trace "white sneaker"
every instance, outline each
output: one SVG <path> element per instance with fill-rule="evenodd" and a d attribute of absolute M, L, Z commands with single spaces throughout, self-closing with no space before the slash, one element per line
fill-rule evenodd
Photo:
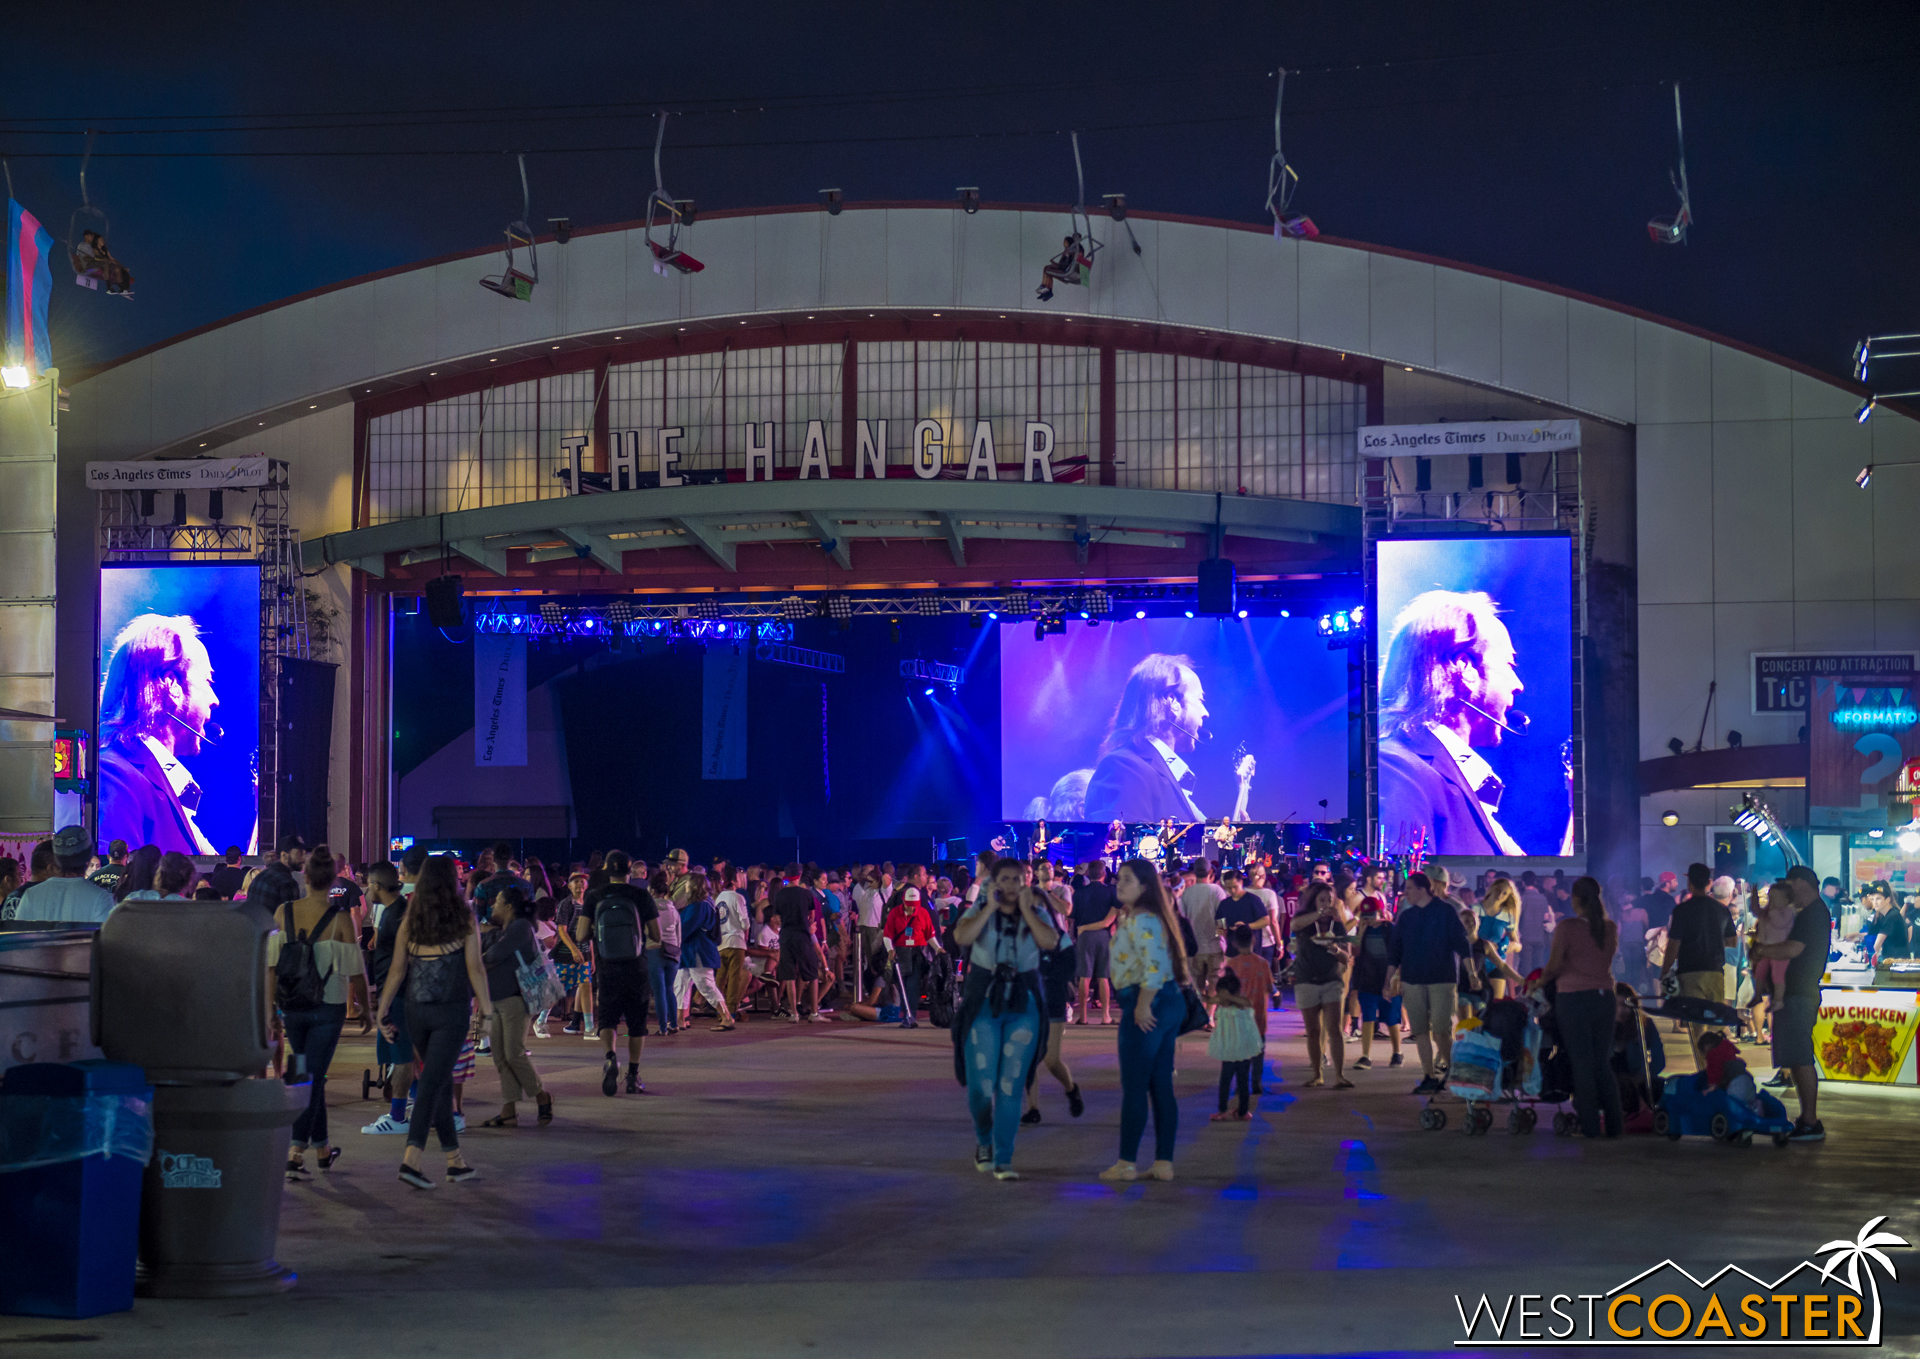
<path fill-rule="evenodd" d="M 394 1134 L 404 1134 L 409 1131 L 408 1123 L 395 1120 L 390 1112 L 382 1115 L 372 1123 L 364 1126 L 360 1130 L 362 1134 L 371 1135 Z"/>
<path fill-rule="evenodd" d="M 533 1030 L 534 1036 L 541 1039 L 547 1039 L 551 1036 L 544 1026 L 535 1026 Z"/>

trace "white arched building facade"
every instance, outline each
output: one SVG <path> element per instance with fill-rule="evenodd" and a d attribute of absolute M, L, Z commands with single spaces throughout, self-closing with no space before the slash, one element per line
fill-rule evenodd
<path fill-rule="evenodd" d="M 470 586 L 557 590 L 562 567 L 639 589 L 809 588 L 825 569 L 846 585 L 1069 579 L 1098 523 L 1097 565 L 1112 578 L 1190 578 L 1222 492 L 1230 556 L 1272 577 L 1358 572 L 1361 424 L 1560 417 L 1580 420 L 1591 575 L 1588 630 L 1604 665 L 1587 715 L 1593 845 L 1652 867 L 1699 857 L 1730 796 L 1661 761 L 1673 736 L 1719 751 L 1737 729 L 1747 750 L 1798 745 L 1799 718 L 1751 715 L 1746 698 L 1751 653 L 1910 649 L 1920 645 L 1920 551 L 1907 523 L 1920 503 L 1920 426 L 1895 409 L 1858 424 L 1855 388 L 1737 343 L 1537 283 L 1352 242 L 1279 240 L 1263 228 L 1133 212 L 1136 255 L 1115 223 L 1087 282 L 1039 302 L 1033 290 L 1068 224 L 1064 208 L 850 205 L 705 214 L 685 242 L 704 271 L 660 274 L 638 226 L 576 231 L 568 244 L 540 243 L 540 282 L 525 304 L 475 286 L 496 264 L 490 251 L 423 263 L 295 297 L 130 355 L 74 382 L 59 436 L 57 707 L 90 713 L 95 679 L 96 504 L 82 473 L 87 461 L 269 454 L 290 464 L 293 514 L 322 604 L 340 615 L 329 838 L 361 858 L 384 836 L 379 608 L 449 550 L 464 558 Z M 695 483 L 743 474 L 751 426 L 769 427 L 779 479 L 722 504 L 711 485 L 623 492 L 655 499 L 579 523 L 577 502 L 562 471 L 609 475 L 621 429 L 679 427 L 671 473 Z M 956 476 L 989 426 L 1003 481 L 899 480 L 915 425 L 942 423 L 942 461 Z M 1052 487 L 1019 479 L 1028 423 L 1048 423 L 1061 476 Z M 883 421 L 895 480 L 853 480 L 861 423 Z M 1787 762 L 1759 760 L 1784 821 L 1806 816 Z M 828 476 L 793 482 L 817 428 Z M 639 448 L 635 471 L 660 470 Z"/>

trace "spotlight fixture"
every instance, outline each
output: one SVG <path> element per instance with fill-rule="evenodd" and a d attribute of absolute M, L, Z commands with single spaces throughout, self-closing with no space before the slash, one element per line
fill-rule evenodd
<path fill-rule="evenodd" d="M 1184 615 L 1187 619 L 1191 619 L 1195 616 L 1193 610 L 1184 610 Z"/>
<path fill-rule="evenodd" d="M 826 616 L 837 621 L 846 621 L 852 618 L 852 606 L 850 598 L 844 594 L 836 594 L 828 597 L 825 604 Z"/>
<path fill-rule="evenodd" d="M 1663 812 L 1661 816 L 1662 824 L 1668 827 L 1676 826 L 1679 822 L 1680 818 L 1678 812 L 1670 809 Z"/>
<path fill-rule="evenodd" d="M 888 619 L 890 641 L 894 644 L 900 644 L 901 638 L 899 620 L 896 616 Z"/>
<path fill-rule="evenodd" d="M 1864 340 L 1856 344 L 1854 352 L 1854 368 L 1856 380 L 1864 383 L 1867 379 L 1870 356 L 1870 340 Z"/>
<path fill-rule="evenodd" d="M 564 610 L 558 601 L 549 599 L 541 603 L 539 611 L 543 623 L 551 630 L 558 631 L 564 629 Z"/>
<path fill-rule="evenodd" d="M 818 191 L 818 197 L 830 216 L 838 216 L 842 210 L 844 198 L 841 188 L 829 188 Z"/>
<path fill-rule="evenodd" d="M 926 617 L 937 617 L 941 611 L 941 599 L 936 596 L 921 596 L 916 601 L 916 609 L 919 615 Z"/>
<path fill-rule="evenodd" d="M 1282 609 L 1278 615 L 1282 618 L 1290 618 L 1290 610 Z"/>
<path fill-rule="evenodd" d="M 554 229 L 556 244 L 564 245 L 569 242 L 573 228 L 570 219 L 565 217 L 548 218 Z"/>
<path fill-rule="evenodd" d="M 697 619 L 708 620 L 717 620 L 720 616 L 720 607 L 717 601 L 709 600 L 701 600 L 691 606 L 691 616 Z"/>
<path fill-rule="evenodd" d="M 808 607 L 805 600 L 797 594 L 784 597 L 781 602 L 781 618 L 791 621 L 797 621 L 805 619 L 808 615 Z"/>
<path fill-rule="evenodd" d="M 607 610 L 607 617 L 610 622 L 623 628 L 627 624 L 632 621 L 632 606 L 629 600 L 622 598 L 617 598 L 609 603 Z"/>
<path fill-rule="evenodd" d="M 1678 756 L 1684 753 L 1684 743 L 1681 738 L 1673 737 L 1667 743 L 1667 747 L 1672 755 Z"/>
<path fill-rule="evenodd" d="M 1025 615 L 1031 611 L 1031 595 L 1025 591 L 1013 591 L 1006 596 L 1006 608 L 1009 613 L 1016 616 Z"/>
<path fill-rule="evenodd" d="M 1102 588 L 1086 592 L 1082 607 L 1091 615 L 1097 618 L 1106 616 L 1112 612 L 1112 601 L 1110 593 Z"/>
<path fill-rule="evenodd" d="M 1138 620 L 1144 620 L 1147 616 L 1146 610 L 1142 609 L 1137 609 L 1134 616 Z"/>
<path fill-rule="evenodd" d="M 1871 416 L 1877 404 L 1877 397 L 1870 396 L 1857 410 L 1855 417 L 1857 423 L 1865 424 Z"/>
<path fill-rule="evenodd" d="M 1237 610 L 1237 617 L 1243 620 L 1249 618 L 1249 611 L 1245 609 Z"/>
<path fill-rule="evenodd" d="M 979 612 L 969 611 L 968 616 L 969 629 L 978 630 L 983 626 L 982 616 Z"/>
<path fill-rule="evenodd" d="M 956 191 L 957 199 L 962 210 L 969 215 L 976 214 L 981 208 L 981 190 L 977 187 L 958 187 Z"/>
<path fill-rule="evenodd" d="M 932 697 L 935 693 L 935 689 L 933 686 L 929 686 L 923 689 L 923 696 Z"/>
<path fill-rule="evenodd" d="M 989 620 L 998 621 L 1000 615 L 997 610 L 990 610 L 986 613 Z"/>
<path fill-rule="evenodd" d="M 1726 734 L 1729 748 L 1738 749 L 1743 745 L 1743 735 L 1740 731 L 1730 728 Z"/>

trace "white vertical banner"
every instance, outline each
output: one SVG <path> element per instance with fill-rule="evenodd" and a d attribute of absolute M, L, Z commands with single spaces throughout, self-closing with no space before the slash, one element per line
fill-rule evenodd
<path fill-rule="evenodd" d="M 477 632 L 474 637 L 474 706 L 475 736 L 474 759 L 476 767 L 523 766 L 527 765 L 527 642 L 525 636 Z"/>
<path fill-rule="evenodd" d="M 707 780 L 737 780 L 747 778 L 748 714 L 747 710 L 748 658 L 745 648 L 710 644 L 703 657 L 701 776 Z"/>

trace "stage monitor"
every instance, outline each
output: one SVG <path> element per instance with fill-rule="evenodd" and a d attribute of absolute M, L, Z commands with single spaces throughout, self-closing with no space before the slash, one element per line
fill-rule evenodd
<path fill-rule="evenodd" d="M 1031 628 L 1015 622 L 1001 628 L 1001 815 L 1013 821 L 1158 823 L 1170 817 L 1179 826 L 1231 816 L 1235 822 L 1340 821 L 1347 816 L 1348 756 L 1347 650 L 1329 650 L 1310 619 L 1263 618 L 1128 619 L 1094 626 L 1069 621 L 1065 633 L 1035 640 Z"/>
<path fill-rule="evenodd" d="M 232 845 L 254 853 L 258 805 L 260 572 L 256 564 L 108 565 L 101 570 L 98 734 L 95 761 L 98 788 L 99 844 L 121 838 L 134 850 L 146 844 L 190 854 L 220 853 Z"/>
<path fill-rule="evenodd" d="M 1430 539 L 1386 538 L 1377 543 L 1377 590 L 1369 623 L 1376 631 L 1379 678 L 1378 811 L 1381 847 L 1387 852 L 1483 857 L 1556 856 L 1576 852 L 1571 840 L 1572 635 L 1572 544 L 1568 535 L 1499 533 Z"/>

